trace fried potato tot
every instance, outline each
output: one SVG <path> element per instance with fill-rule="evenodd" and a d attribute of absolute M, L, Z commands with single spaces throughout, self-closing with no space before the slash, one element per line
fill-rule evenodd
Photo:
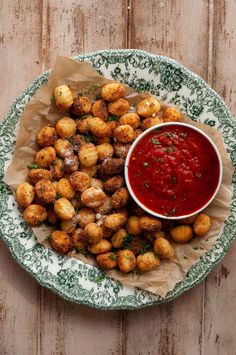
<path fill-rule="evenodd" d="M 100 175 L 102 176 L 106 175 L 119 174 L 123 172 L 124 164 L 124 160 L 120 158 L 108 158 L 102 162 L 100 166 L 99 171 Z"/>
<path fill-rule="evenodd" d="M 195 234 L 200 237 L 204 236 L 207 234 L 211 227 L 211 220 L 209 216 L 203 213 L 200 213 L 195 220 L 193 225 L 193 229 Z"/>
<path fill-rule="evenodd" d="M 52 182 L 49 180 L 41 179 L 43 180 L 38 181 L 36 185 L 35 186 L 35 191 L 40 200 L 46 204 L 53 203 L 56 197 L 56 191 L 54 186 Z"/>
<path fill-rule="evenodd" d="M 63 231 L 69 234 L 73 233 L 76 229 L 77 223 L 77 219 L 75 215 L 71 220 L 69 220 L 61 221 L 60 226 L 62 230 Z"/>
<path fill-rule="evenodd" d="M 52 165 L 50 167 L 50 171 L 54 180 L 58 180 L 63 177 L 65 172 L 64 167 L 64 161 L 60 158 L 56 158 Z"/>
<path fill-rule="evenodd" d="M 110 213 L 112 210 L 113 209 L 111 201 L 111 197 L 108 196 L 107 195 L 103 204 L 96 208 L 95 209 L 96 213 L 101 213 L 99 214 L 104 215 Z"/>
<path fill-rule="evenodd" d="M 127 125 L 119 125 L 114 131 L 114 136 L 119 142 L 123 143 L 127 143 L 131 142 L 134 138 L 134 130 L 131 126 Z"/>
<path fill-rule="evenodd" d="M 128 101 L 122 98 L 120 98 L 108 104 L 108 112 L 113 115 L 117 116 L 121 116 L 125 114 L 129 111 L 130 107 L 130 105 Z"/>
<path fill-rule="evenodd" d="M 154 126 L 164 122 L 165 121 L 161 118 L 157 116 L 155 117 L 148 117 L 142 121 L 141 127 L 143 131 Z"/>
<path fill-rule="evenodd" d="M 47 218 L 47 211 L 43 206 L 35 204 L 31 204 L 24 210 L 23 215 L 24 220 L 30 225 L 32 226 L 36 226 L 44 222 Z"/>
<path fill-rule="evenodd" d="M 54 208 L 54 210 L 58 217 L 62 220 L 69 220 L 73 218 L 75 214 L 75 210 L 73 206 L 69 200 L 63 197 L 55 201 Z"/>
<path fill-rule="evenodd" d="M 140 125 L 140 118 L 137 113 L 126 113 L 126 114 L 120 117 L 119 122 L 122 125 L 130 125 L 133 129 L 137 129 Z"/>
<path fill-rule="evenodd" d="M 84 119 L 81 119 L 77 120 L 77 129 L 81 134 L 85 134 L 89 132 L 90 130 L 88 118 Z"/>
<path fill-rule="evenodd" d="M 68 117 L 63 117 L 57 121 L 55 128 L 56 128 L 56 133 L 62 138 L 67 138 L 71 137 L 75 134 L 76 130 L 76 124 L 74 120 L 72 118 Z"/>
<path fill-rule="evenodd" d="M 78 170 L 79 166 L 79 161 L 78 157 L 74 154 L 69 154 L 71 155 L 66 156 L 64 160 L 64 169 L 66 174 L 70 174 Z"/>
<path fill-rule="evenodd" d="M 148 117 L 153 115 L 160 111 L 161 107 L 160 103 L 159 102 L 156 98 L 152 97 L 149 97 L 138 103 L 137 107 L 136 105 L 137 113 L 137 114 L 143 117 Z"/>
<path fill-rule="evenodd" d="M 98 155 L 98 160 L 100 160 L 100 161 L 105 159 L 108 158 L 112 157 L 113 153 L 114 149 L 113 151 L 113 146 L 111 144 L 107 143 L 102 143 L 104 144 L 97 145 L 96 148 Z"/>
<path fill-rule="evenodd" d="M 90 143 L 89 143 L 82 145 L 79 151 L 79 159 L 82 166 L 86 167 L 90 167 L 96 164 L 96 163 L 98 159 L 98 152 L 94 144 Z"/>
<path fill-rule="evenodd" d="M 76 171 L 70 175 L 69 180 L 72 187 L 75 191 L 83 192 L 85 190 L 90 187 L 91 183 L 91 179 L 89 175 L 85 173 L 80 171 Z"/>
<path fill-rule="evenodd" d="M 154 217 L 145 216 L 141 216 L 139 221 L 140 229 L 143 231 L 150 232 L 154 232 L 161 229 L 161 221 L 158 219 Z"/>
<path fill-rule="evenodd" d="M 65 111 L 69 109 L 72 106 L 73 102 L 73 94 L 69 87 L 66 85 L 61 85 L 57 87 L 56 87 L 54 91 L 55 104 L 60 110 Z"/>
<path fill-rule="evenodd" d="M 103 187 L 104 191 L 109 194 L 112 194 L 119 189 L 123 187 L 125 182 L 124 181 L 124 177 L 120 175 L 117 175 L 108 179 L 104 182 Z"/>
<path fill-rule="evenodd" d="M 176 122 L 181 120 L 182 119 L 182 115 L 179 109 L 178 109 L 174 107 L 170 107 L 166 109 L 165 108 L 164 115 L 164 121 L 167 122 Z"/>
<path fill-rule="evenodd" d="M 129 250 L 123 250 L 119 251 L 117 260 L 119 269 L 123 272 L 126 273 L 127 273 L 135 269 L 136 265 L 136 258 L 133 252 Z"/>
<path fill-rule="evenodd" d="M 95 212 L 90 208 L 85 207 L 80 209 L 77 215 L 78 225 L 79 223 L 80 227 L 84 228 L 87 224 L 95 222 L 96 218 L 95 216 Z"/>
<path fill-rule="evenodd" d="M 120 158 L 125 159 L 131 146 L 131 143 L 124 143 L 126 144 L 119 142 L 115 142 L 113 146 L 114 150 L 114 153 Z"/>
<path fill-rule="evenodd" d="M 66 158 L 65 157 L 72 154 L 73 152 L 73 148 L 71 144 L 68 140 L 63 138 L 58 138 L 60 139 L 57 139 L 54 145 L 54 147 L 56 151 L 57 155 L 58 155 L 62 158 Z"/>
<path fill-rule="evenodd" d="M 35 169 L 31 169 L 28 174 L 28 176 L 30 180 L 33 184 L 36 184 L 39 180 L 44 179 L 48 180 L 52 180 L 52 174 L 49 170 L 37 168 Z"/>
<path fill-rule="evenodd" d="M 92 208 L 96 208 L 102 205 L 105 201 L 106 196 L 104 192 L 101 188 L 95 187 L 90 187 L 82 192 L 81 196 L 81 200 L 84 204 L 86 206 Z"/>
<path fill-rule="evenodd" d="M 174 256 L 174 250 L 169 241 L 166 239 L 162 237 L 159 237 L 155 240 L 154 245 L 154 252 L 162 259 L 171 260 Z"/>
<path fill-rule="evenodd" d="M 113 247 L 116 248 L 121 248 L 123 244 L 124 240 L 127 236 L 128 234 L 126 230 L 122 228 L 118 230 L 117 230 L 115 234 L 112 236 L 111 241 Z"/>
<path fill-rule="evenodd" d="M 137 266 L 140 271 L 145 272 L 151 271 L 155 269 L 160 265 L 160 261 L 158 257 L 152 252 L 147 252 L 143 254 L 142 254 L 137 257 Z"/>
<path fill-rule="evenodd" d="M 88 249 L 91 254 L 103 254 L 111 250 L 112 246 L 110 242 L 106 239 L 102 239 L 96 244 L 92 244 L 88 246 Z"/>
<path fill-rule="evenodd" d="M 88 123 L 89 129 L 94 136 L 98 138 L 104 138 L 110 136 L 111 132 L 110 128 L 101 118 L 97 117 L 90 117 L 86 120 L 88 120 Z"/>
<path fill-rule="evenodd" d="M 37 138 L 37 142 L 40 146 L 47 147 L 48 147 L 54 144 L 57 139 L 57 133 L 55 129 L 55 128 L 47 126 L 48 127 L 43 127 L 38 133 Z"/>
<path fill-rule="evenodd" d="M 92 105 L 88 97 L 84 96 L 80 96 L 76 98 L 75 98 L 73 102 L 73 104 L 71 108 L 71 112 L 76 115 L 79 116 L 87 114 L 91 111 Z"/>
<path fill-rule="evenodd" d="M 103 237 L 103 231 L 101 227 L 95 223 L 90 223 L 86 225 L 84 229 L 85 235 L 87 239 L 90 244 L 97 244 Z"/>
<path fill-rule="evenodd" d="M 140 227 L 140 218 L 136 216 L 130 216 L 128 219 L 128 221 L 126 227 L 127 232 L 132 235 L 140 235 L 142 231 L 142 229 Z"/>
<path fill-rule="evenodd" d="M 174 241 L 180 243 L 184 243 L 192 239 L 193 235 L 193 231 L 191 227 L 188 225 L 181 225 L 176 227 L 175 227 L 170 230 L 171 237 L 172 237 Z"/>
<path fill-rule="evenodd" d="M 123 97 L 125 92 L 125 89 L 123 84 L 119 83 L 110 83 L 103 86 L 101 92 L 101 96 L 103 100 L 111 102 Z"/>
<path fill-rule="evenodd" d="M 26 207 L 30 205 L 33 201 L 35 196 L 35 191 L 33 186 L 26 182 L 24 183 L 19 184 L 16 191 L 16 197 L 17 201 L 22 207 Z"/>
<path fill-rule="evenodd" d="M 123 214 L 119 212 L 120 213 L 114 213 L 109 215 L 104 218 L 103 225 L 106 228 L 112 231 L 116 231 L 126 224 L 127 220 L 127 219 Z"/>
<path fill-rule="evenodd" d="M 103 100 L 100 99 L 96 101 L 95 102 L 92 106 L 92 113 L 94 117 L 98 117 L 105 121 L 107 120 L 109 115 L 108 112 L 106 102 Z"/>
<path fill-rule="evenodd" d="M 73 233 L 71 237 L 73 245 L 79 252 L 84 252 L 87 247 L 88 243 L 85 236 L 84 230 L 81 228 L 77 228 Z"/>
<path fill-rule="evenodd" d="M 82 172 L 86 173 L 90 178 L 91 176 L 91 178 L 97 174 L 98 167 L 95 163 L 95 165 L 88 167 L 86 167 L 82 166 L 81 168 L 81 172 Z"/>
<path fill-rule="evenodd" d="M 129 193 L 127 189 L 128 188 L 123 187 L 119 189 L 112 195 L 111 201 L 113 209 L 120 209 L 126 206 L 129 201 L 130 197 Z"/>
<path fill-rule="evenodd" d="M 74 197 L 75 193 L 75 192 L 69 180 L 70 179 L 63 178 L 59 180 L 57 184 L 56 189 L 57 194 L 58 194 L 62 197 L 64 197 L 68 199 L 72 199 Z"/>
<path fill-rule="evenodd" d="M 45 147 L 37 152 L 36 154 L 35 161 L 38 166 L 42 168 L 47 168 L 55 161 L 56 157 L 56 152 L 54 148 L 52 147 Z"/>
<path fill-rule="evenodd" d="M 117 265 L 117 257 L 115 253 L 111 252 L 107 252 L 107 253 L 97 255 L 96 257 L 96 261 L 99 267 L 104 270 L 109 270 L 115 268 Z"/>
<path fill-rule="evenodd" d="M 70 238 L 66 232 L 58 230 L 56 230 L 52 232 L 50 240 L 50 243 L 53 249 L 58 252 L 62 254 L 66 254 L 70 251 L 72 250 L 73 246 L 72 242 Z"/>

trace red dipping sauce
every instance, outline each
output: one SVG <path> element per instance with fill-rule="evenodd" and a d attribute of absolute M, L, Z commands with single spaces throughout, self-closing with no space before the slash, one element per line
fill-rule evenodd
<path fill-rule="evenodd" d="M 205 136 L 193 128 L 179 124 L 169 124 L 158 127 L 144 135 L 136 145 L 127 158 L 128 164 L 127 173 L 130 186 L 137 200 L 141 202 L 145 207 L 154 212 L 166 217 L 177 217 L 193 214 L 205 206 L 215 193 L 218 187 L 220 178 L 220 162 L 217 154 L 213 146 Z"/>

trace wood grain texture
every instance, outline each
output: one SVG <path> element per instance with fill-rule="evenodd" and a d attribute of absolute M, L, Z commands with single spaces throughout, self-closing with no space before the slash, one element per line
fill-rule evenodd
<path fill-rule="evenodd" d="M 130 41 L 130 46 L 169 56 L 185 64 L 187 67 L 196 72 L 206 79 L 208 70 L 208 3 L 205 1 L 149 1 L 144 7 L 142 2 L 133 1 L 131 4 Z M 202 340 L 204 292 L 204 284 L 200 284 L 196 289 L 192 290 L 173 302 L 153 308 L 130 313 L 127 317 L 126 326 L 127 331 L 126 336 L 126 352 L 131 355 L 136 354 L 145 355 L 148 347 L 148 354 L 152 355 L 156 354 L 161 355 L 173 354 L 194 355 L 200 354 L 202 350 Z M 193 23 L 193 16 L 195 20 Z"/>
<path fill-rule="evenodd" d="M 107 48 L 126 48 L 126 28 L 127 18 L 126 0 L 121 0 L 117 2 L 112 2 L 108 0 L 93 0 L 89 1 L 85 0 L 75 1 L 57 1 L 53 0 L 49 1 L 44 0 L 44 34 L 43 41 L 44 51 L 44 61 L 46 66 L 49 67 L 53 64 L 57 55 L 64 55 L 70 56 Z"/>
<path fill-rule="evenodd" d="M 0 28 L 0 41 L 1 63 L 0 77 L 1 85 L 1 102 L 0 111 L 1 115 L 7 111 L 9 106 L 12 101 L 32 80 L 36 76 L 41 72 L 40 66 L 35 62 L 39 60 L 41 53 L 41 1 L 33 1 L 28 0 L 20 1 L 6 1 L 0 0 L 1 15 Z M 38 336 L 39 304 L 40 286 L 15 263 L 4 245 L 0 241 L 0 330 L 0 355 L 20 354 L 36 354 L 38 346 Z"/>
<path fill-rule="evenodd" d="M 152 0 L 144 2 L 135 0 L 131 2 L 129 47 L 143 49 L 156 53 L 169 56 L 185 65 L 189 68 L 205 78 L 207 73 L 208 61 L 208 1 L 202 0 L 195 1 L 193 0 L 172 0 L 158 1 Z"/>
<path fill-rule="evenodd" d="M 236 275 L 235 267 L 236 261 L 236 244 L 234 243 L 223 261 L 208 277 L 206 283 L 205 313 L 204 344 L 205 354 L 224 355 L 236 354 L 235 345 L 235 327 L 236 311 L 234 304 L 236 289 L 236 283 L 235 285 Z M 234 15 L 236 12 L 236 4 L 235 0 L 223 1 L 214 1 L 213 16 L 214 20 L 213 25 L 213 34 L 212 51 L 213 55 L 212 72 L 212 83 L 213 87 L 219 94 L 223 96 L 226 102 L 231 109 L 233 115 L 236 116 L 236 69 L 235 65 L 236 49 L 236 25 Z"/>
<path fill-rule="evenodd" d="M 113 3 L 108 0 L 101 1 L 97 0 L 91 1 L 45 1 L 43 8 L 43 48 L 42 63 L 43 67 L 49 68 L 54 62 L 57 55 L 62 54 L 69 56 L 85 52 L 93 51 L 103 48 L 121 48 L 126 46 L 126 1 L 121 1 Z M 42 354 L 46 354 L 55 355 L 59 354 L 66 355 L 79 353 L 85 355 L 116 354 L 120 353 L 122 335 L 121 330 L 121 312 L 102 312 L 90 309 L 77 305 L 73 305 L 62 300 L 47 290 L 42 290 L 41 297 L 41 350 Z"/>

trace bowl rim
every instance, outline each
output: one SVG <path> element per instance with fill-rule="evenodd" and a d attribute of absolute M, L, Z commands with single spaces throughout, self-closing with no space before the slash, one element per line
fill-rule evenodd
<path fill-rule="evenodd" d="M 217 194 L 221 185 L 223 174 L 223 167 L 222 160 L 221 156 L 217 147 L 211 138 L 207 134 L 197 127 L 187 123 L 183 122 L 165 122 L 163 123 L 157 124 L 149 128 L 140 134 L 137 138 L 132 144 L 126 157 L 125 161 L 124 174 L 127 187 L 131 196 L 134 200 L 143 210 L 152 215 L 159 218 L 170 220 L 178 220 L 190 217 L 195 215 L 199 213 L 209 206 L 209 205 L 213 200 Z M 177 216 L 166 216 L 159 213 L 153 211 L 146 206 L 138 199 L 134 193 L 129 180 L 129 176 L 128 172 L 129 162 L 131 155 L 134 149 L 137 145 L 148 133 L 153 131 L 158 128 L 169 126 L 180 126 L 187 127 L 196 131 L 206 138 L 209 142 L 213 148 L 217 156 L 219 164 L 219 177 L 217 186 L 213 194 L 209 200 L 201 207 L 197 210 L 191 213 L 185 215 Z"/>

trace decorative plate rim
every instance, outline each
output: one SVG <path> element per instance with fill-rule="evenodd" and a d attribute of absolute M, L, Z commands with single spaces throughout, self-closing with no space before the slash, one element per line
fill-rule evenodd
<path fill-rule="evenodd" d="M 138 309 L 171 301 L 185 292 L 199 284 L 225 256 L 228 250 L 236 237 L 236 224 L 229 239 L 225 240 L 224 248 L 220 254 L 218 254 L 214 261 L 212 260 L 205 264 L 204 271 L 201 272 L 196 279 L 188 283 L 175 293 L 175 289 L 168 293 L 165 298 L 161 298 L 140 304 L 114 304 L 111 306 L 103 306 L 85 299 L 81 300 L 77 300 L 72 297 L 68 296 L 66 292 L 63 292 L 53 285 L 47 282 L 47 280 L 43 279 L 29 267 L 22 262 L 21 257 L 17 255 L 8 239 L 4 236 L 4 232 L 0 229 L 0 236 L 10 251 L 13 257 L 21 267 L 29 273 L 42 286 L 46 287 L 66 300 L 76 303 L 87 305 L 91 307 L 103 310 L 134 309 Z M 136 54 L 142 57 L 147 57 L 152 60 L 162 62 L 173 65 L 175 68 L 179 69 L 188 76 L 194 78 L 198 83 L 215 97 L 220 104 L 226 116 L 232 121 L 232 125 L 236 128 L 236 123 L 233 118 L 222 97 L 213 89 L 198 75 L 193 72 L 180 63 L 171 58 L 162 55 L 158 55 L 145 51 L 134 49 L 113 49 L 109 50 L 101 50 L 75 56 L 72 58 L 78 61 L 88 60 L 99 55 L 124 56 L 132 55 Z M 27 87 L 13 102 L 10 108 L 0 123 L 0 128 L 3 128 L 11 113 L 11 109 L 15 111 L 18 101 L 23 100 L 24 96 L 32 90 L 36 84 L 37 90 L 42 85 L 40 81 L 47 77 L 50 70 L 48 70 L 36 77 Z M 200 259 L 190 270 L 196 267 L 201 261 L 201 256 Z M 209 253 L 212 253 L 216 245 L 215 243 Z M 187 278 L 187 274 L 184 279 L 178 284 L 182 284 Z"/>

